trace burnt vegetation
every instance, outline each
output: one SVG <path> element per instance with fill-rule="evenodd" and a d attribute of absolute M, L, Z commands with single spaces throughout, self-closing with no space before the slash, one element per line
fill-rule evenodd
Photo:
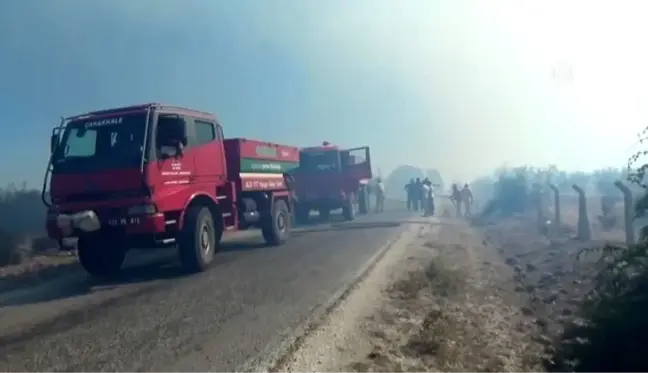
<path fill-rule="evenodd" d="M 545 368 L 550 371 L 648 371 L 648 357 L 643 350 L 648 341 L 648 249 L 645 233 L 640 233 L 637 245 L 615 245 L 611 244 L 583 249 L 577 257 L 577 262 L 587 255 L 595 254 L 598 258 L 590 269 L 594 273 L 590 290 L 582 299 L 572 322 L 566 324 L 561 336 L 554 344 L 545 362 Z M 556 185 L 561 192 L 573 194 L 572 185 L 588 186 L 590 191 L 595 190 L 600 196 L 601 214 L 598 218 L 601 228 L 605 230 L 621 226 L 623 219 L 613 212 L 615 206 L 622 200 L 614 182 L 621 179 L 633 190 L 635 218 L 642 217 L 648 206 L 645 177 L 648 170 L 648 163 L 641 164 L 639 161 L 648 151 L 643 151 L 630 158 L 627 170 L 609 169 L 601 170 L 590 174 L 561 172 L 554 167 L 542 169 L 523 167 L 511 169 L 500 169 L 494 178 L 484 178 L 473 182 L 473 188 L 483 196 L 492 196 L 484 206 L 479 218 L 506 217 L 535 211 L 538 207 L 538 199 L 551 194 L 549 183 Z"/>
<path fill-rule="evenodd" d="M 587 293 L 581 306 L 578 321 L 568 326 L 557 346 L 554 358 L 547 365 L 547 369 L 555 371 L 648 371 L 648 357 L 643 350 L 648 341 L 648 319 L 645 314 L 648 309 L 648 243 L 645 236 L 645 229 L 641 229 L 637 244 L 625 246 L 607 244 L 603 247 L 588 248 L 581 251 L 579 257 L 594 253 L 600 254 L 600 258 L 596 261 L 592 290 Z M 639 161 L 648 154 L 648 151 L 640 151 L 629 159 L 626 178 L 639 192 L 635 202 L 634 210 L 635 218 L 643 217 L 648 206 L 647 186 L 645 180 L 648 164 Z M 640 143 L 646 142 L 647 128 L 640 136 Z"/>

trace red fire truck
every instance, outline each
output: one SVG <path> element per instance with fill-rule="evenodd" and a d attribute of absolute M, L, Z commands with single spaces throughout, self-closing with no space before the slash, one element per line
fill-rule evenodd
<path fill-rule="evenodd" d="M 304 222 L 308 220 L 309 215 L 312 210 L 318 211 L 321 219 L 328 220 L 332 210 L 341 209 L 345 220 L 354 220 L 356 211 L 362 214 L 368 213 L 368 207 L 369 199 L 367 185 L 372 177 L 370 151 L 368 146 L 346 149 L 342 149 L 325 141 L 321 146 L 307 147 L 300 150 L 300 164 L 292 173 L 295 180 L 296 202 L 295 215 L 297 222 Z"/>
<path fill-rule="evenodd" d="M 91 112 L 67 118 L 55 129 L 51 138 L 51 155 L 43 187 L 43 201 L 48 205 L 47 226 L 49 236 L 63 242 L 65 238 L 76 237 L 79 258 L 83 267 L 92 275 L 108 275 L 120 269 L 128 249 L 176 246 L 183 266 L 190 271 L 203 271 L 211 263 L 223 233 L 256 227 L 260 228 L 267 244 L 280 245 L 290 234 L 293 205 L 284 174 L 299 164 L 299 148 L 240 138 L 224 139 L 222 128 L 215 116 L 208 113 L 162 104 L 152 103 Z"/>

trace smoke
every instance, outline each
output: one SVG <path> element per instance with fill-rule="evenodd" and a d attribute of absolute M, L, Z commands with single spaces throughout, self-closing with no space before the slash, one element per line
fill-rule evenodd
<path fill-rule="evenodd" d="M 632 9 L 615 10 L 587 3 L 588 12 L 562 2 L 470 1 L 388 0 L 326 1 L 252 0 L 235 2 L 154 0 L 97 2 L 70 0 L 57 2 L 25 1 L 4 3 L 0 18 L 0 44 L 3 48 L 2 96 L 7 98 L 1 107 L 9 121 L 22 115 L 21 122 L 38 123 L 44 140 L 16 140 L 20 147 L 35 149 L 47 143 L 42 123 L 51 123 L 58 115 L 101 107 L 147 101 L 165 101 L 217 113 L 228 136 L 242 136 L 298 145 L 318 144 L 325 140 L 347 147 L 371 145 L 373 162 L 387 174 L 402 163 L 437 169 L 448 180 L 470 180 L 500 164 L 561 164 L 570 169 L 591 169 L 623 162 L 620 156 L 646 116 L 638 81 L 648 82 L 639 50 L 642 21 Z M 563 80 L 572 75 L 571 84 L 556 84 L 552 71 Z M 597 152 L 576 152 L 573 148 L 586 148 Z M 26 110 L 37 101 L 40 110 Z M 46 146 L 39 156 L 46 158 Z"/>

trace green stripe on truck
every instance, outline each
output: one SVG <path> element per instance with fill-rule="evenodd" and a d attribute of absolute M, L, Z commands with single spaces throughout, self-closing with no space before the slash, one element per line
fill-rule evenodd
<path fill-rule="evenodd" d="M 240 172 L 243 173 L 252 173 L 256 172 L 267 173 L 282 173 L 294 168 L 298 166 L 298 163 L 294 162 L 271 161 L 267 160 L 262 160 L 247 158 L 241 159 Z"/>

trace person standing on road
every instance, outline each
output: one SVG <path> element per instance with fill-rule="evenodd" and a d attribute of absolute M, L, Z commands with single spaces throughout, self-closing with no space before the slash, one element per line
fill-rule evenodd
<path fill-rule="evenodd" d="M 380 177 L 376 179 L 376 212 L 382 212 L 384 211 L 385 189 L 384 185 Z"/>
<path fill-rule="evenodd" d="M 414 212 L 419 210 L 419 205 L 422 209 L 422 193 L 423 195 L 422 188 L 422 183 L 420 178 L 416 178 L 413 189 L 413 208 Z"/>
<path fill-rule="evenodd" d="M 413 208 L 414 194 L 415 183 L 414 178 L 410 179 L 409 183 L 405 185 L 405 189 L 407 197 L 407 208 L 410 212 Z"/>
<path fill-rule="evenodd" d="M 461 191 L 461 198 L 465 206 L 465 216 L 468 217 L 472 216 L 471 207 L 473 203 L 473 195 L 470 189 L 468 184 L 466 183 Z"/>
<path fill-rule="evenodd" d="M 434 188 L 432 183 L 427 177 L 422 183 L 423 205 L 424 213 L 423 217 L 433 216 L 435 208 L 434 201 Z"/>
<path fill-rule="evenodd" d="M 455 208 L 456 212 L 456 217 L 460 217 L 462 215 L 461 202 L 461 197 L 462 199 L 461 193 L 458 188 L 457 184 L 452 184 L 452 189 L 450 198 Z"/>

